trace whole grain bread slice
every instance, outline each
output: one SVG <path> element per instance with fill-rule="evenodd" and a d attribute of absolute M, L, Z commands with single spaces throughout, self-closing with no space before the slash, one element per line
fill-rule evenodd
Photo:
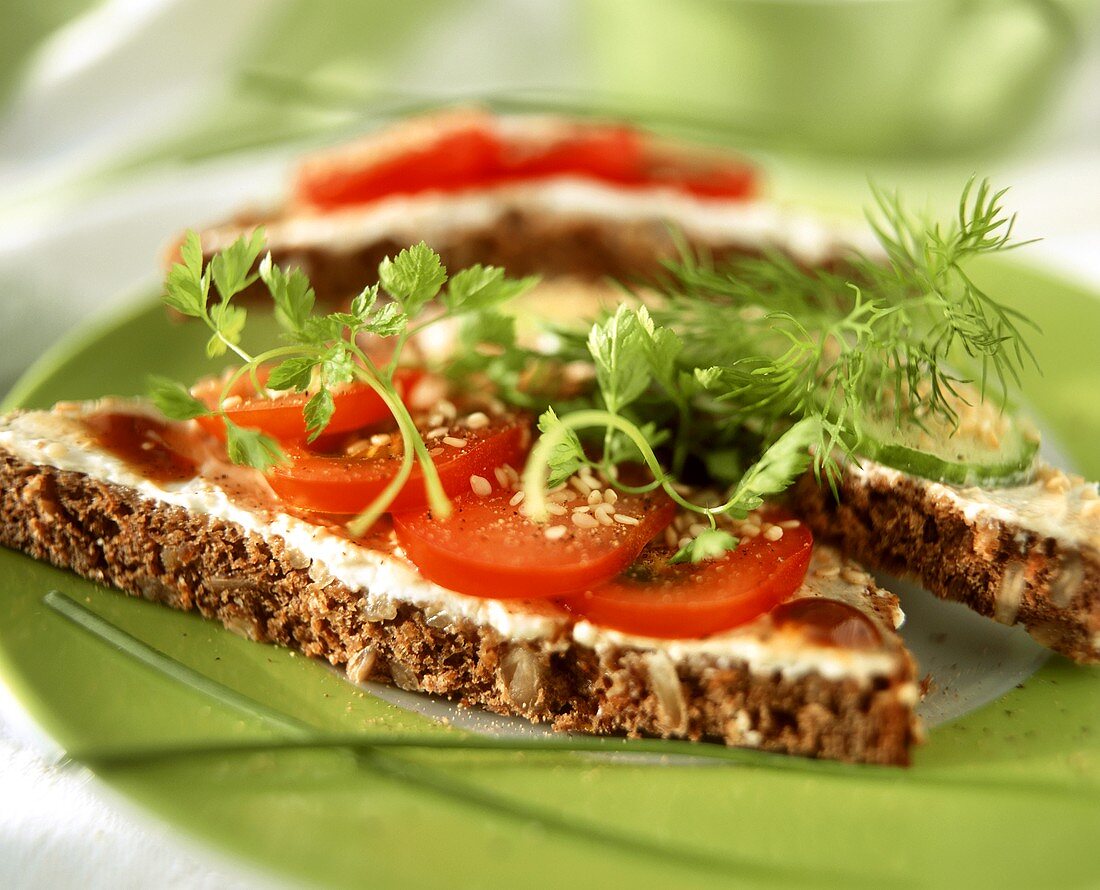
<path fill-rule="evenodd" d="M 205 258 L 262 225 L 275 262 L 304 269 L 320 299 L 339 302 L 376 280 L 379 261 L 422 239 L 440 254 L 446 267 L 456 269 L 479 263 L 505 267 L 512 276 L 536 274 L 593 281 L 609 277 L 622 281 L 650 280 L 663 272 L 662 262 L 677 255 L 676 231 L 694 250 L 720 259 L 778 249 L 811 266 L 832 263 L 859 234 L 838 231 L 813 217 L 794 212 L 758 195 L 728 198 L 681 193 L 663 183 L 626 185 L 574 177 L 545 177 L 459 189 L 387 194 L 351 206 L 317 207 L 303 200 L 295 183 L 305 179 L 353 177 L 357 171 L 384 165 L 395 157 L 414 157 L 438 140 L 469 127 L 493 131 L 518 153 L 605 125 L 556 115 L 497 116 L 480 109 L 461 108 L 403 120 L 351 143 L 308 155 L 288 181 L 288 194 L 274 206 L 240 214 L 200 230 Z M 639 134 L 643 154 L 654 170 L 705 168 L 708 164 L 743 165 L 744 160 L 695 145 L 666 142 L 648 134 Z M 166 252 L 169 264 L 178 258 L 178 242 Z"/>
<path fill-rule="evenodd" d="M 943 599 L 957 601 L 1003 624 L 1022 624 L 1038 642 L 1080 663 L 1100 663 L 1100 502 L 1095 484 L 1042 465 L 1031 483 L 998 489 L 963 488 L 929 481 L 866 461 L 844 466 L 835 496 L 809 473 L 792 490 L 793 505 L 819 538 L 836 543 L 843 551 L 873 567 L 913 579 Z"/>
<path fill-rule="evenodd" d="M 565 730 L 716 741 L 775 752 L 880 764 L 907 764 L 911 745 L 917 740 L 915 665 L 892 628 L 897 600 L 827 548 L 821 548 L 810 571 L 835 580 L 843 574 L 850 594 L 882 630 L 879 656 L 890 668 L 865 677 L 820 669 L 808 649 L 804 660 L 767 670 L 736 657 L 699 651 L 680 658 L 669 646 L 628 639 L 589 645 L 573 634 L 570 622 L 541 638 L 515 639 L 488 625 L 387 596 L 386 589 L 359 589 L 328 573 L 276 534 L 262 534 L 219 516 L 174 504 L 98 474 L 56 466 L 87 457 L 88 444 L 72 437 L 63 444 L 12 434 L 29 415 L 0 416 L 0 543 L 131 594 L 186 610 L 195 610 L 254 640 L 285 645 L 344 668 L 352 681 L 382 681 Z M 789 639 L 764 616 L 754 631 L 753 645 L 765 651 Z"/>

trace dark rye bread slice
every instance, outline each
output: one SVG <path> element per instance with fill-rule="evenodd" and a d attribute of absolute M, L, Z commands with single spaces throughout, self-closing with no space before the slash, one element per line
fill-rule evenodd
<path fill-rule="evenodd" d="M 834 542 L 846 553 L 873 567 L 914 579 L 943 599 L 957 601 L 1005 625 L 1022 624 L 1038 642 L 1082 664 L 1100 662 L 1100 503 L 1096 485 L 1041 465 L 1033 483 L 1004 489 L 968 489 L 931 482 L 865 461 L 862 469 L 848 466 L 840 476 L 837 497 L 807 474 L 792 491 L 792 503 L 819 538 Z"/>
<path fill-rule="evenodd" d="M 263 212 L 247 213 L 200 231 L 206 258 L 262 224 L 272 256 L 279 264 L 303 267 L 321 300 L 343 300 L 376 280 L 379 261 L 422 239 L 440 254 L 446 267 L 456 269 L 479 263 L 503 267 L 513 276 L 535 274 L 586 279 L 648 280 L 662 271 L 661 262 L 676 255 L 675 229 L 692 247 L 718 258 L 760 253 L 766 246 L 780 249 L 809 264 L 823 264 L 841 255 L 848 241 L 813 218 L 785 210 L 763 198 L 698 197 L 657 182 L 653 186 L 550 177 L 453 190 L 388 195 L 350 207 L 315 207 L 297 195 L 293 187 L 281 205 Z M 518 152 L 603 125 L 570 118 L 546 116 L 494 116 L 482 110 L 465 108 L 410 118 L 351 143 L 304 158 L 297 177 L 314 177 L 383 165 L 396 156 L 412 156 L 445 135 L 470 127 L 494 131 Z M 640 137 L 655 169 L 688 169 L 709 164 L 744 164 L 740 159 L 691 145 L 666 143 L 646 134 Z M 178 257 L 174 246 L 168 260 Z"/>
<path fill-rule="evenodd" d="M 887 621 L 897 605 L 893 596 L 876 589 L 869 577 L 824 550 L 814 570 L 823 576 L 852 575 L 852 587 L 881 630 L 880 654 L 892 666 L 888 672 L 867 677 L 833 676 L 811 668 L 797 673 L 753 670 L 735 659 L 702 655 L 674 662 L 660 648 L 626 644 L 591 648 L 565 634 L 534 640 L 513 640 L 488 625 L 462 619 L 440 620 L 439 613 L 401 600 L 385 604 L 385 591 L 353 590 L 337 578 L 323 577 L 280 537 L 257 534 L 236 523 L 146 497 L 137 489 L 19 456 L 0 443 L 0 543 L 131 594 L 203 614 L 256 641 L 279 643 L 345 668 L 351 680 L 379 680 L 567 730 L 713 740 L 770 751 L 855 762 L 905 765 L 920 731 L 912 710 L 916 702 L 915 665 Z M 774 628 L 760 632 L 760 644 L 766 648 Z"/>

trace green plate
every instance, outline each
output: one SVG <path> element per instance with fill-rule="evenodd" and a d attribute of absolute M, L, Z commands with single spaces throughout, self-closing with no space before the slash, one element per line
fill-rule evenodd
<path fill-rule="evenodd" d="M 285 876 L 327 885 L 563 886 L 896 885 L 1084 885 L 1100 875 L 1100 850 L 1095 841 L 1100 799 L 1100 673 L 1054 657 L 1025 684 L 988 706 L 933 730 L 910 770 L 841 766 L 752 753 L 708 761 L 680 758 L 684 744 L 608 742 L 609 749 L 648 752 L 646 759 L 569 751 L 447 749 L 394 745 L 401 740 L 448 746 L 462 734 L 351 687 L 327 668 L 281 649 L 249 643 L 202 620 L 124 596 L 4 550 L 0 554 L 0 673 L 35 720 L 66 750 L 75 754 L 161 750 L 166 746 L 241 745 L 241 750 L 94 762 L 99 779 L 185 831 Z M 1010 303 L 1042 315 L 1044 334 L 1035 347 L 1046 377 L 1027 380 L 1033 401 L 1082 472 L 1100 477 L 1100 363 L 1094 358 L 1100 299 L 1025 267 L 996 264 L 977 270 L 980 279 Z M 203 371 L 199 330 L 170 322 L 146 299 L 137 308 L 66 341 L 29 372 L 8 398 L 9 407 L 140 391 L 146 371 L 189 377 Z M 265 741 L 305 739 L 315 732 L 353 734 L 389 744 L 361 747 L 264 749 Z"/>

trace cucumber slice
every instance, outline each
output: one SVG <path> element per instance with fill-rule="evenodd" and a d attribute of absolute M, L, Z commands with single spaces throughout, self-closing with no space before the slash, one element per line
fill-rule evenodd
<path fill-rule="evenodd" d="M 943 422 L 930 424 L 926 430 L 913 422 L 904 422 L 899 430 L 893 417 L 865 421 L 864 438 L 859 447 L 860 453 L 873 460 L 910 474 L 936 481 L 962 486 L 1003 487 L 1027 481 L 1031 476 L 1039 444 L 1039 434 L 1029 423 L 1014 418 L 987 403 L 963 407 L 958 430 Z"/>

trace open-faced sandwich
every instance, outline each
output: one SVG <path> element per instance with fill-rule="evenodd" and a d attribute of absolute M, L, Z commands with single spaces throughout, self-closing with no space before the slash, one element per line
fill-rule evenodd
<path fill-rule="evenodd" d="M 747 240 L 738 225 L 706 242 L 725 258 L 701 257 L 700 231 L 715 232 L 754 203 L 723 185 L 715 196 L 670 161 L 659 184 L 608 165 L 619 154 L 578 148 L 618 130 L 545 123 L 549 148 L 535 141 L 519 157 L 540 159 L 516 173 L 517 124 L 462 114 L 437 131 L 416 128 L 337 155 L 340 165 L 307 163 L 293 201 L 260 233 L 188 235 L 167 278 L 166 304 L 210 329 L 208 355 L 236 357 L 228 372 L 196 382 L 154 381 L 150 400 L 107 400 L 11 414 L 0 420 L 0 542 L 140 595 L 206 614 L 255 639 L 282 643 L 344 667 L 352 680 L 382 680 L 573 731 L 655 734 L 860 762 L 905 763 L 918 736 L 916 667 L 895 631 L 902 619 L 897 601 L 844 553 L 918 576 L 938 594 L 963 600 L 1003 621 L 1023 621 L 1040 639 L 1081 660 L 1097 659 L 1100 512 L 1095 487 L 1036 464 L 1034 433 L 1000 406 L 1024 349 L 1016 318 L 969 281 L 960 262 L 1007 246 L 1010 224 L 985 185 L 967 190 L 954 225 L 923 228 L 885 199 L 878 218 L 882 255 L 798 253 L 785 226 Z M 584 329 L 560 321 L 536 338 L 521 336 L 509 307 L 536 284 L 480 264 L 496 256 L 454 210 L 464 200 L 487 208 L 522 196 L 536 217 L 544 197 L 580 179 L 580 193 L 555 197 L 558 219 L 592 209 L 584 189 L 653 200 L 649 232 L 693 231 L 658 198 L 676 190 L 700 223 L 657 277 Z M 327 315 L 305 273 L 275 261 L 299 250 L 288 231 L 312 231 L 311 269 L 361 268 L 368 253 L 347 253 L 344 225 L 388 245 L 375 224 L 418 202 L 421 223 L 438 212 L 438 228 L 479 263 L 455 272 L 424 242 L 401 250 L 364 277 L 377 280 L 340 305 L 343 284 L 329 286 Z M 244 351 L 242 293 L 258 290 L 268 295 L 283 337 L 261 353 Z M 553 272 L 551 249 L 523 267 Z M 300 207 L 307 182 L 328 198 Z M 720 185 L 734 162 L 710 160 Z"/>

